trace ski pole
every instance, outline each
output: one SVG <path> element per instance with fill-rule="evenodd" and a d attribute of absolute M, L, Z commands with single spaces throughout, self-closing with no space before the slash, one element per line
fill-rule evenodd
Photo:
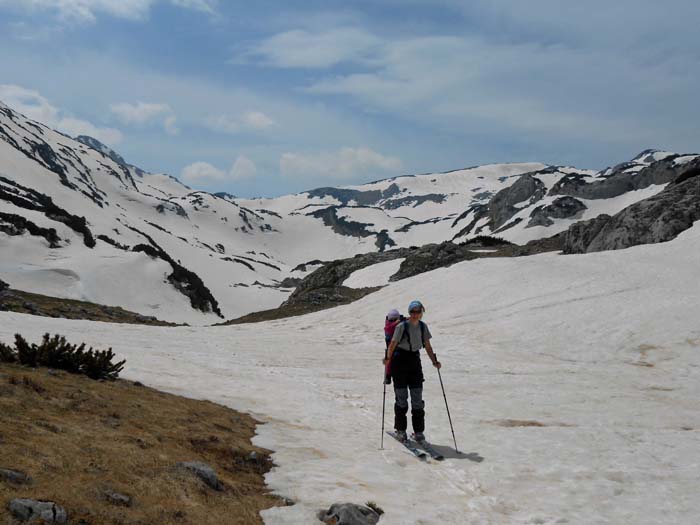
<path fill-rule="evenodd" d="M 384 373 L 383 376 L 383 399 L 382 418 L 382 422 L 381 443 L 380 450 L 383 450 L 383 440 L 385 424 L 385 411 L 386 389 L 386 377 Z"/>
<path fill-rule="evenodd" d="M 447 401 L 443 382 L 441 376 L 440 370 L 441 369 L 437 368 L 439 378 L 446 406 L 448 418 L 450 425 L 454 443 L 455 445 L 455 452 L 459 453 L 457 446 L 453 425 L 451 419 L 449 408 Z M 437 359 L 437 356 L 434 357 Z"/>

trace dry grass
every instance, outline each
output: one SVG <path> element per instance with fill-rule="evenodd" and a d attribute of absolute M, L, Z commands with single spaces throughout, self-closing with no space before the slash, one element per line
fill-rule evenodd
<path fill-rule="evenodd" d="M 50 375 L 46 369 L 31 370 L 17 365 L 0 364 L 0 467 L 23 471 L 34 480 L 30 486 L 16 486 L 0 481 L 0 517 L 4 514 L 11 499 L 24 497 L 54 501 L 67 509 L 71 523 L 106 525 L 195 524 L 241 524 L 260 523 L 259 510 L 284 503 L 267 492 L 263 476 L 272 466 L 267 452 L 250 444 L 257 423 L 251 417 L 209 402 L 193 400 L 167 394 L 126 381 L 100 382 L 62 372 Z M 215 470 L 224 486 L 223 492 L 214 491 L 192 474 L 174 467 L 179 461 L 204 461 Z M 131 496 L 133 504 L 129 507 L 111 504 L 104 495 L 107 490 Z"/>

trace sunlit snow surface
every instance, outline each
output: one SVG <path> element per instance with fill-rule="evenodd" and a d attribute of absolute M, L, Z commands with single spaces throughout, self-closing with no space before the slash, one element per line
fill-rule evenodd
<path fill-rule="evenodd" d="M 376 264 L 353 272 L 341 285 L 353 288 L 358 288 L 378 286 L 382 286 L 388 284 L 391 276 L 398 272 L 401 264 L 405 258 L 400 258 Z"/>
<path fill-rule="evenodd" d="M 0 313 L 0 339 L 9 342 L 16 331 L 36 340 L 44 331 L 65 333 L 72 340 L 112 348 L 128 360 L 125 376 L 168 391 L 216 401 L 253 413 L 268 424 L 260 425 L 255 443 L 275 450 L 276 468 L 266 477 L 271 490 L 296 500 L 296 505 L 262 512 L 267 524 L 313 523 L 316 510 L 338 501 L 375 502 L 386 511 L 381 524 L 502 523 L 697 523 L 700 507 L 697 490 L 700 485 L 700 322 L 700 227 L 696 226 L 672 242 L 617 251 L 573 256 L 546 254 L 529 257 L 475 260 L 400 281 L 353 304 L 293 319 L 217 328 L 160 328 L 116 325 Z M 412 298 L 421 298 L 428 308 L 425 319 L 434 335 L 433 345 L 444 365 L 443 376 L 460 449 L 469 456 L 448 455 L 444 463 L 421 463 L 389 438 L 380 452 L 382 324 L 385 312 L 394 306 L 403 310 Z M 426 366 L 427 435 L 446 451 L 452 441 L 436 372 Z M 506 420 L 530 421 L 544 426 L 507 426 Z"/>

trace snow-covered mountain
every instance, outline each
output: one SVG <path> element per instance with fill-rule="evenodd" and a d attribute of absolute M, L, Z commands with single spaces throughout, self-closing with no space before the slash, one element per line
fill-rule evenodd
<path fill-rule="evenodd" d="M 117 306 L 172 322 L 209 323 L 280 305 L 293 290 L 288 277 L 303 277 L 319 265 L 306 263 L 350 257 L 355 254 L 452 240 L 459 242 L 482 234 L 496 235 L 517 243 L 555 235 L 576 222 L 619 211 L 662 190 L 694 156 L 648 150 L 629 162 L 599 172 L 537 163 L 497 164 L 441 173 L 397 177 L 358 186 L 318 189 L 272 199 L 245 199 L 193 190 L 171 176 L 144 172 L 95 139 L 83 136 L 73 140 L 0 104 L 0 278 L 17 289 Z"/>

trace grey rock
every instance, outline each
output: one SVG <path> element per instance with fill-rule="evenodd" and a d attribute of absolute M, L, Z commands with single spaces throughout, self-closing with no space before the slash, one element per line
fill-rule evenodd
<path fill-rule="evenodd" d="M 111 490 L 106 490 L 104 493 L 104 497 L 112 504 L 119 506 L 131 507 L 132 503 L 132 499 L 128 496 Z"/>
<path fill-rule="evenodd" d="M 577 174 L 568 175 L 559 180 L 550 190 L 549 195 L 567 195 L 587 199 L 607 199 L 616 197 L 630 191 L 642 189 L 652 185 L 666 184 L 672 181 L 692 167 L 691 163 L 679 166 L 674 163 L 674 159 L 679 156 L 675 155 L 656 162 L 637 172 L 624 172 L 636 163 L 625 163 L 615 167 L 611 175 L 591 182 L 587 180 L 585 176 Z"/>
<path fill-rule="evenodd" d="M 0 293 L 4 292 L 5 290 L 9 289 L 9 284 L 5 282 L 2 280 L 0 280 Z"/>
<path fill-rule="evenodd" d="M 491 230 L 495 231 L 507 222 L 518 210 L 514 205 L 526 201 L 532 204 L 542 199 L 546 193 L 546 188 L 543 182 L 529 173 L 519 177 L 515 183 L 497 193 L 488 204 L 488 215 L 491 220 Z"/>
<path fill-rule="evenodd" d="M 601 216 L 594 220 L 575 224 L 566 232 L 564 253 L 584 253 L 627 248 L 634 245 L 665 242 L 675 238 L 678 234 L 692 226 L 695 221 L 700 220 L 700 161 L 691 163 L 691 169 L 686 170 L 660 193 L 631 205 L 612 217 Z"/>
<path fill-rule="evenodd" d="M 335 503 L 326 511 L 319 512 L 319 519 L 329 525 L 374 525 L 378 523 L 380 515 L 369 507 L 348 503 Z"/>
<path fill-rule="evenodd" d="M 21 521 L 32 521 L 41 520 L 46 524 L 54 524 L 63 525 L 68 523 L 68 517 L 65 510 L 53 502 L 32 500 L 33 499 L 14 499 L 9 504 L 8 509 L 11 515 L 15 518 Z"/>
<path fill-rule="evenodd" d="M 208 465 L 202 462 L 194 461 L 189 462 L 181 462 L 176 465 L 179 467 L 185 469 L 194 473 L 206 484 L 213 489 L 219 491 L 223 490 L 223 487 L 215 471 Z"/>
<path fill-rule="evenodd" d="M 575 198 L 568 196 L 556 198 L 551 204 L 544 206 L 538 206 L 530 213 L 530 220 L 526 227 L 541 226 L 550 226 L 554 223 L 553 219 L 575 218 L 588 208 L 582 202 Z"/>
<path fill-rule="evenodd" d="M 27 485 L 32 483 L 32 480 L 27 474 L 23 472 L 10 469 L 0 468 L 0 481 L 4 481 L 9 483 L 21 485 Z"/>

